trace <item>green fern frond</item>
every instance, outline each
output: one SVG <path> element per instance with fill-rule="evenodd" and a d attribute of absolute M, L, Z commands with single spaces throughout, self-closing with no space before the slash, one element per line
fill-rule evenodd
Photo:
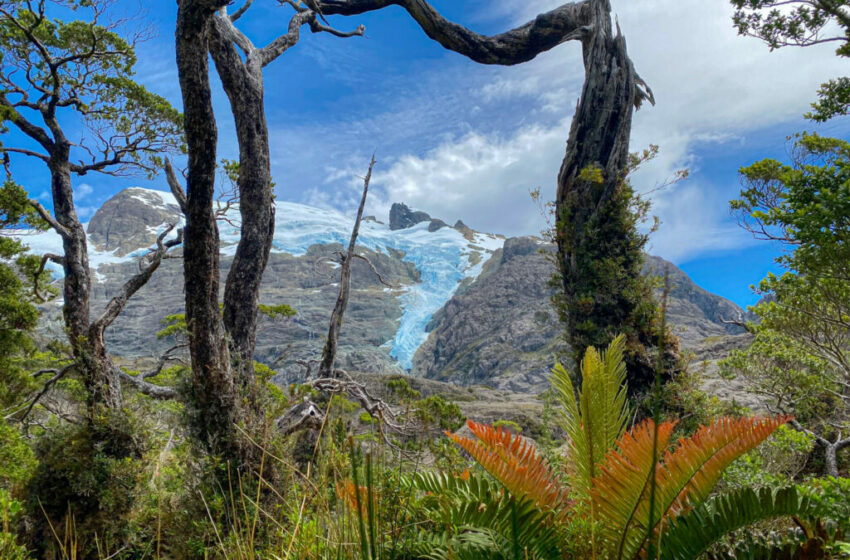
<path fill-rule="evenodd" d="M 760 521 L 791 516 L 810 518 L 817 516 L 816 507 L 810 499 L 800 494 L 794 486 L 777 490 L 766 488 L 758 489 L 744 488 L 712 498 L 685 514 L 674 519 L 662 535 L 660 556 L 661 560 L 687 560 L 696 559 L 722 538 L 732 532 Z M 752 551 L 757 556 L 763 555 L 765 550 Z"/>
<path fill-rule="evenodd" d="M 407 479 L 406 484 L 426 494 L 422 501 L 423 506 L 434 511 L 434 519 L 443 531 L 423 530 L 410 552 L 416 557 L 456 559 L 513 559 L 515 551 L 522 558 L 547 560 L 558 557 L 559 533 L 551 512 L 540 510 L 532 500 L 516 498 L 507 493 L 502 487 L 486 478 L 473 475 L 466 479 L 448 474 L 430 472 L 417 474 Z"/>
<path fill-rule="evenodd" d="M 571 479 L 574 495 L 579 498 L 585 498 L 589 496 L 593 478 L 599 474 L 599 466 L 606 454 L 623 434 L 628 423 L 629 413 L 627 398 L 626 370 L 624 361 L 625 337 L 621 335 L 614 339 L 605 351 L 601 353 L 594 348 L 588 348 L 580 366 L 581 380 L 581 390 L 578 399 L 569 373 L 559 363 L 554 368 L 551 380 L 563 406 L 560 422 L 569 439 Z"/>

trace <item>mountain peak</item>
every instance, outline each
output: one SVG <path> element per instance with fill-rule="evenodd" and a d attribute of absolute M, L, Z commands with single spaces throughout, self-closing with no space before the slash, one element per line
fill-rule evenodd
<path fill-rule="evenodd" d="M 421 222 L 427 221 L 431 221 L 431 216 L 424 212 L 411 210 L 405 203 L 394 203 L 391 207 L 389 217 L 391 230 L 407 229 Z"/>
<path fill-rule="evenodd" d="M 95 213 L 88 225 L 87 231 L 90 241 L 100 251 L 115 252 L 115 256 L 123 256 L 142 248 L 151 246 L 156 240 L 157 236 L 167 224 L 178 224 L 182 217 L 177 201 L 170 193 L 136 187 L 131 187 L 121 191 L 105 202 Z"/>

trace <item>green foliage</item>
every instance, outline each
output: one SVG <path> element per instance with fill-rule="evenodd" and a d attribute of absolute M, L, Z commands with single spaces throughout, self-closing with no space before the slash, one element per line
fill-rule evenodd
<path fill-rule="evenodd" d="M 17 429 L 3 421 L 0 421 L 0 489 L 7 489 L 16 488 L 26 483 L 36 466 L 36 461 L 32 450 Z"/>
<path fill-rule="evenodd" d="M 724 473 L 723 480 L 725 486 L 733 488 L 751 487 L 758 488 L 766 487 L 773 488 L 791 485 L 802 471 L 815 444 L 814 437 L 807 433 L 795 430 L 787 426 L 780 426 L 765 443 L 755 450 L 744 455 L 729 466 Z"/>
<path fill-rule="evenodd" d="M 600 354 L 593 348 L 588 348 L 580 368 L 581 396 L 577 396 L 570 376 L 560 364 L 555 365 L 551 379 L 563 408 L 559 420 L 569 440 L 571 482 L 573 490 L 580 499 L 588 499 L 593 480 L 599 473 L 599 466 L 606 454 L 625 431 L 629 415 L 629 408 L 626 396 L 626 390 L 624 354 L 625 338 L 619 335 L 611 343 L 606 351 Z"/>
<path fill-rule="evenodd" d="M 800 422 L 820 436 L 831 437 L 850 426 L 850 396 L 846 389 L 850 380 L 850 223 L 850 142 L 803 133 L 794 137 L 788 165 L 768 158 L 740 170 L 744 185 L 740 198 L 731 202 L 741 224 L 758 237 L 781 242 L 789 249 L 778 261 L 787 271 L 780 275 L 769 274 L 759 285 L 758 291 L 768 297 L 751 310 L 761 319 L 751 329 L 757 337 L 748 349 L 733 352 L 722 366 L 729 376 L 739 376 L 749 387 L 768 398 L 771 408 L 794 413 Z"/>
<path fill-rule="evenodd" d="M 850 493 L 850 478 L 825 477 L 818 479 L 813 479 L 797 487 L 816 506 L 819 517 L 830 519 L 837 523 L 846 536 L 850 537 L 850 501 L 848 497 Z"/>
<path fill-rule="evenodd" d="M 488 480 L 476 475 L 458 476 L 441 473 L 419 473 L 409 478 L 407 483 L 425 495 L 419 505 L 434 524 L 421 529 L 416 542 L 410 551 L 417 557 L 440 559 L 468 558 L 473 559 L 546 559 L 559 557 L 564 552 L 562 537 L 557 526 L 553 525 L 551 514 L 541 511 L 529 501 L 515 499 Z"/>
<path fill-rule="evenodd" d="M 827 417 L 831 409 L 830 400 L 825 393 L 826 381 L 825 373 L 827 365 L 823 360 L 811 355 L 791 338 L 780 333 L 769 329 L 758 329 L 756 337 L 750 346 L 744 349 L 734 350 L 721 363 L 721 371 L 724 376 L 730 378 L 737 378 L 745 382 L 750 390 L 769 397 L 778 406 L 785 405 L 787 410 L 792 408 L 799 421 L 807 423 Z"/>
<path fill-rule="evenodd" d="M 427 427 L 437 427 L 441 430 L 453 431 L 459 428 L 465 419 L 465 417 L 456 403 L 447 401 L 442 397 L 438 395 L 433 395 L 417 402 L 415 409 L 417 415 L 422 422 Z"/>
<path fill-rule="evenodd" d="M 502 428 L 503 430 L 507 430 L 515 434 L 520 434 L 522 431 L 522 427 L 514 421 L 508 420 L 498 420 L 492 423 L 493 428 Z"/>
<path fill-rule="evenodd" d="M 741 224 L 759 238 L 779 241 L 788 244 L 793 251 L 779 259 L 788 269 L 822 277 L 850 278 L 850 167 L 850 143 L 843 140 L 802 133 L 789 138 L 791 161 L 787 164 L 771 159 L 762 160 L 739 170 L 744 185 L 739 198 L 730 203 Z"/>
<path fill-rule="evenodd" d="M 55 289 L 47 284 L 47 278 L 36 279 L 35 274 L 40 264 L 39 257 L 29 254 L 23 243 L 5 234 L 9 230 L 24 228 L 43 229 L 45 225 L 29 202 L 26 191 L 19 185 L 7 178 L 0 189 L 0 411 L 13 409 L 27 398 L 36 387 L 36 380 L 31 376 L 30 366 L 37 361 L 37 350 L 31 336 L 38 322 L 39 314 L 34 304 L 35 297 L 34 288 L 46 297 L 55 294 Z"/>
<path fill-rule="evenodd" d="M 16 105 L 38 110 L 47 123 L 58 111 L 73 110 L 90 132 L 79 146 L 84 149 L 80 157 L 90 157 L 91 162 L 72 166 L 73 170 L 83 174 L 89 171 L 141 168 L 152 174 L 161 163 L 161 152 L 181 149 L 182 117 L 163 97 L 154 94 L 132 80 L 136 58 L 133 43 L 118 33 L 115 22 L 101 23 L 105 6 L 103 0 L 70 0 L 61 6 L 37 5 L 16 0 L 8 3 L 0 23 L 0 49 L 3 65 L 1 77 L 5 90 L 24 98 Z M 24 118 L 5 96 L 0 104 L 4 110 L 0 116 L 7 122 L 20 123 Z M 64 12 L 63 6 L 81 19 L 66 21 L 52 15 Z"/>
<path fill-rule="evenodd" d="M 421 392 L 416 390 L 412 389 L 407 379 L 402 376 L 397 376 L 389 379 L 386 384 L 393 396 L 403 403 L 409 403 L 413 401 L 421 399 Z"/>
<path fill-rule="evenodd" d="M 12 498 L 7 491 L 0 487 L 0 559 L 5 560 L 29 560 L 30 556 L 26 548 L 17 544 L 13 530 L 21 509 L 20 503 Z"/>
<path fill-rule="evenodd" d="M 641 232 L 637 227 L 648 219 L 649 202 L 636 194 L 627 176 L 658 154 L 658 146 L 652 146 L 640 153 L 631 154 L 623 176 L 606 177 L 602 169 L 593 166 L 583 169 L 569 193 L 557 209 L 553 238 L 559 246 L 558 272 L 552 279 L 552 286 L 558 288 L 551 300 L 563 325 L 565 337 L 575 363 L 579 362 L 587 347 L 606 347 L 617 334 L 625 334 L 627 342 L 625 352 L 630 378 L 630 390 L 643 393 L 655 379 L 653 359 L 648 349 L 657 343 L 659 330 L 657 309 L 652 281 L 641 274 L 648 233 Z M 670 334 L 665 347 L 671 352 L 664 374 L 677 368 L 673 355 L 677 346 Z M 687 177 L 687 171 L 680 171 L 670 183 Z"/>
<path fill-rule="evenodd" d="M 284 304 L 271 305 L 265 304 L 258 304 L 258 312 L 272 319 L 283 318 L 287 318 L 295 316 L 297 313 L 293 308 L 288 305 Z"/>
<path fill-rule="evenodd" d="M 666 560 L 689 560 L 698 558 L 713 545 L 732 532 L 765 520 L 791 516 L 806 517 L 817 517 L 817 506 L 794 487 L 777 489 L 769 488 L 758 489 L 744 488 L 715 497 L 674 519 L 663 535 L 660 558 Z"/>
<path fill-rule="evenodd" d="M 135 502 L 138 484 L 143 473 L 140 462 L 142 450 L 138 426 L 131 425 L 126 416 L 112 413 L 109 417 L 99 418 L 94 426 L 53 423 L 36 442 L 35 453 L 38 464 L 25 489 L 27 515 L 32 520 L 31 543 L 43 551 L 54 539 L 50 525 L 62 526 L 70 519 L 77 520 L 77 538 L 84 554 L 93 554 L 96 549 L 95 534 L 101 543 L 127 537 L 127 517 Z"/>
<path fill-rule="evenodd" d="M 846 0 L 822 0 L 818 1 L 802 0 L 730 0 L 736 10 L 732 21 L 740 34 L 762 39 L 772 50 L 787 46 L 808 46 L 826 42 L 837 42 L 836 55 L 840 57 L 850 57 L 850 17 L 847 12 L 849 4 Z M 812 104 L 814 111 L 807 114 L 807 118 L 822 122 L 834 117 L 847 114 L 850 107 L 850 79 L 842 77 L 823 83 L 818 91 L 819 101 Z"/>
<path fill-rule="evenodd" d="M 157 332 L 157 338 L 161 339 L 171 337 L 181 339 L 188 337 L 188 327 L 185 316 L 185 313 L 177 313 L 165 317 L 161 322 L 164 326 L 161 330 Z"/>

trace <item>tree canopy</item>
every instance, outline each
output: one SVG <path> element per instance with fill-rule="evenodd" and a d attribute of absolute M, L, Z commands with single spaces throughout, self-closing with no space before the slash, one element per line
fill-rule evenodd
<path fill-rule="evenodd" d="M 733 18 L 734 24 L 740 34 L 762 39 L 772 50 L 788 46 L 809 46 L 827 43 L 837 43 L 836 55 L 840 57 L 850 57 L 850 3 L 845 0 L 730 0 L 736 11 Z M 850 77 L 840 77 L 823 83 L 818 92 L 818 101 L 812 104 L 813 111 L 807 114 L 808 118 L 821 122 L 850 113 Z"/>

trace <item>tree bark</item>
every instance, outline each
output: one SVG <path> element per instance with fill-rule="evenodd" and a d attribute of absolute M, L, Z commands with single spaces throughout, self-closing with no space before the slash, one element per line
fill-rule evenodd
<path fill-rule="evenodd" d="M 254 359 L 260 286 L 270 253 L 274 232 L 275 212 L 271 182 L 268 130 L 264 109 L 262 63 L 257 49 L 250 50 L 243 62 L 234 45 L 228 38 L 226 26 L 231 25 L 224 14 L 214 18 L 210 36 L 210 52 L 230 103 L 235 124 L 239 149 L 239 172 L 237 182 L 241 220 L 241 235 L 225 286 L 223 312 L 224 327 L 228 337 L 231 359 L 237 380 L 251 402 L 256 401 L 256 382 L 254 374 Z"/>
<path fill-rule="evenodd" d="M 208 43 L 211 21 L 216 11 L 226 4 L 225 0 L 179 0 L 176 30 L 176 56 L 184 110 L 184 125 L 188 149 L 186 220 L 184 251 L 184 276 L 187 322 L 190 334 L 190 350 L 192 365 L 191 407 L 194 434 L 210 452 L 232 455 L 236 444 L 235 426 L 240 417 L 240 405 L 233 376 L 218 303 L 219 279 L 219 236 L 214 209 L 214 196 L 217 130 L 211 99 L 208 60 Z"/>
<path fill-rule="evenodd" d="M 121 386 L 105 347 L 102 333 L 92 332 L 90 321 L 91 274 L 89 267 L 86 233 L 75 212 L 69 159 L 70 155 L 70 144 L 62 135 L 53 143 L 49 163 L 55 219 L 61 227 L 60 235 L 63 242 L 63 267 L 64 271 L 63 292 L 63 316 L 70 340 L 73 356 L 79 367 L 87 397 L 88 419 L 94 419 L 100 406 L 119 411 L 123 403 Z"/>

